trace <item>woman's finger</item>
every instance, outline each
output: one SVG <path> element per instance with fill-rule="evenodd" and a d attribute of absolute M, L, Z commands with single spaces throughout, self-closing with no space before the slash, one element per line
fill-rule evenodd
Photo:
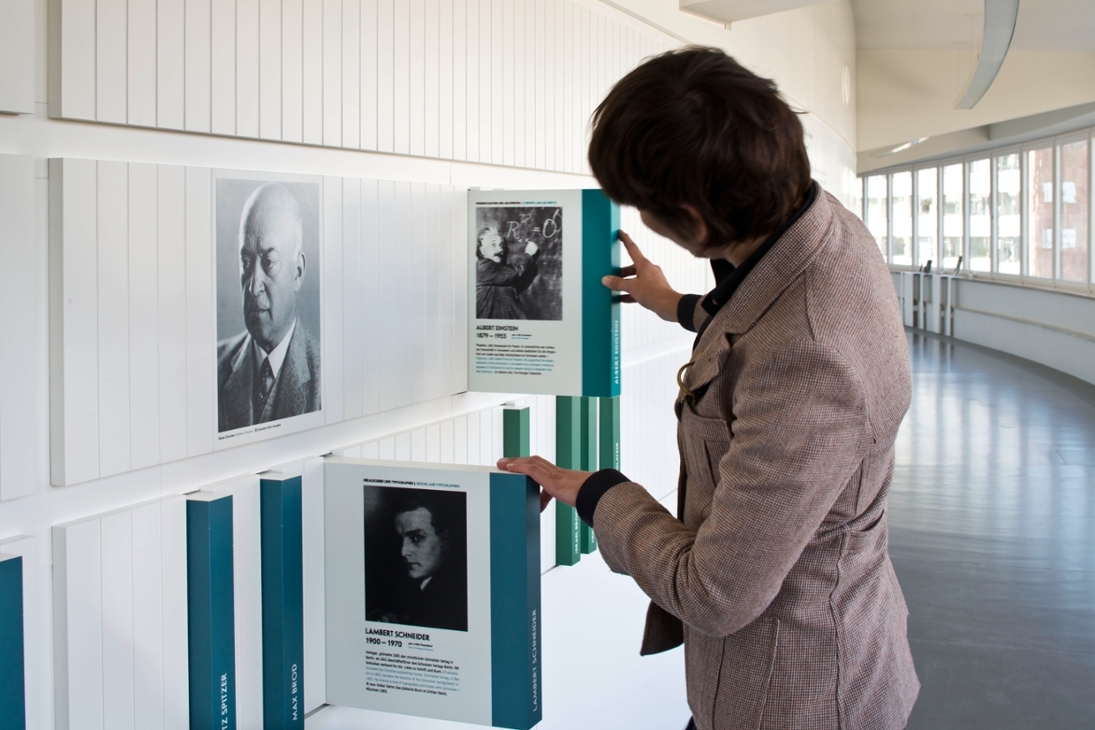
<path fill-rule="evenodd" d="M 617 275 L 621 278 L 631 277 L 637 274 L 636 268 L 633 264 L 628 266 L 622 267 Z"/>
<path fill-rule="evenodd" d="M 639 248 L 627 233 L 620 231 L 619 234 L 619 238 L 623 244 L 633 262 L 638 263 L 646 261 L 645 257 Z"/>
<path fill-rule="evenodd" d="M 634 297 L 628 294 L 624 294 L 619 297 L 618 301 L 622 303 L 636 303 Z"/>

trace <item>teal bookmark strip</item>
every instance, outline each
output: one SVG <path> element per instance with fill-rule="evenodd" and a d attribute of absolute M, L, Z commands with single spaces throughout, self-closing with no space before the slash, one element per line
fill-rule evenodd
<path fill-rule="evenodd" d="M 530 442 L 530 408 L 507 408 L 503 410 L 503 456 L 509 458 L 526 457 L 531 455 Z"/>
<path fill-rule="evenodd" d="M 232 499 L 229 494 L 215 499 L 188 499 L 187 504 L 187 548 L 190 718 L 190 730 L 236 730 L 236 699 L 235 676 Z"/>
<path fill-rule="evenodd" d="M 581 462 L 581 398 L 573 396 L 556 396 L 556 461 L 558 466 L 565 469 L 579 469 Z M 575 508 L 556 501 L 556 564 L 562 566 L 570 566 L 577 563 L 581 556 L 581 521 Z"/>
<path fill-rule="evenodd" d="M 618 274 L 620 267 L 618 236 L 620 223 L 619 207 L 605 196 L 600 189 L 582 190 L 582 347 L 583 369 L 582 395 L 608 397 L 619 395 L 621 374 L 620 323 L 620 304 L 600 281 L 605 275 Z"/>
<path fill-rule="evenodd" d="M 263 667 L 263 705 L 265 730 L 304 730 L 303 558 L 302 553 L 302 481 L 300 476 L 287 477 L 267 477 L 260 480 Z"/>
<path fill-rule="evenodd" d="M 539 504 L 539 489 L 531 479 L 517 474 L 491 473 L 490 480 L 492 722 L 493 727 L 527 730 L 542 720 L 541 623 Z"/>
<path fill-rule="evenodd" d="M 25 730 L 26 726 L 23 590 L 23 568 L 21 556 L 1 556 L 0 561 L 0 699 L 0 730 Z"/>
<path fill-rule="evenodd" d="M 598 459 L 598 398 L 582 397 L 581 402 L 581 433 L 580 437 L 581 445 L 581 463 L 579 468 L 583 471 L 593 472 L 599 470 Z M 592 527 L 580 520 L 579 529 L 580 550 L 582 554 L 590 554 L 596 551 L 597 547 L 596 537 Z"/>

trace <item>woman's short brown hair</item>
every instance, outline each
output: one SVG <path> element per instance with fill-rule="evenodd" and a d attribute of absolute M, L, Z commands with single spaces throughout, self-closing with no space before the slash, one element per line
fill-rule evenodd
<path fill-rule="evenodd" d="M 621 79 L 594 112 L 589 157 L 591 168 L 608 197 L 649 212 L 673 230 L 693 236 L 694 221 L 682 205 L 695 206 L 708 228 L 707 249 L 771 235 L 792 216 L 811 186 L 810 169 L 801 121 L 779 94 L 773 81 L 755 75 L 717 48 L 687 47 L 651 58 Z"/>

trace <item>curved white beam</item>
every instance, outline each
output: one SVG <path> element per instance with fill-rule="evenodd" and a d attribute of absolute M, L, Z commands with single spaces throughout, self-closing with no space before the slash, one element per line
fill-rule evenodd
<path fill-rule="evenodd" d="M 1014 34 L 1020 0 L 985 0 L 985 23 L 983 44 L 979 60 L 967 89 L 956 105 L 955 109 L 971 109 L 978 103 L 994 81 L 1004 61 Z"/>

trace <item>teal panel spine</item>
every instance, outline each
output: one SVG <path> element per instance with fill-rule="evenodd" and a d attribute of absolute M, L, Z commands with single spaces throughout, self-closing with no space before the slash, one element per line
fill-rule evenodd
<path fill-rule="evenodd" d="M 599 470 L 598 457 L 598 398 L 582 397 L 581 402 L 581 410 L 580 414 L 581 426 L 581 456 L 579 469 L 592 472 Z M 592 527 L 581 520 L 579 526 L 579 546 L 582 554 L 590 554 L 596 551 L 597 547 L 596 535 Z"/>
<path fill-rule="evenodd" d="M 236 714 L 232 497 L 228 495 L 213 499 L 188 499 L 187 504 L 187 555 L 190 715 L 190 730 L 233 730 L 237 727 Z"/>
<path fill-rule="evenodd" d="M 581 411 L 580 398 L 573 396 L 556 396 L 556 461 L 558 466 L 565 469 L 579 469 L 581 461 Z M 581 558 L 581 521 L 575 508 L 557 501 L 556 506 L 556 564 L 563 566 L 574 566 Z"/>
<path fill-rule="evenodd" d="M 260 485 L 262 603 L 263 665 L 263 707 L 264 727 L 268 730 L 304 730 L 304 663 L 302 481 L 300 476 L 285 478 L 261 478 Z"/>
<path fill-rule="evenodd" d="M 609 397 L 619 395 L 621 378 L 621 349 L 620 304 L 600 281 L 605 275 L 618 274 L 620 267 L 618 235 L 620 218 L 619 207 L 605 196 L 600 189 L 582 190 L 582 353 L 583 361 L 582 396 Z"/>
<path fill-rule="evenodd" d="M 492 724 L 497 727 L 527 730 L 542 720 L 541 625 L 539 501 L 537 484 L 523 475 L 495 473 L 490 476 Z"/>
<path fill-rule="evenodd" d="M 0 730 L 24 730 L 26 725 L 24 654 L 23 570 L 22 559 L 19 555 L 0 559 Z"/>
<path fill-rule="evenodd" d="M 508 408 L 503 410 L 503 456 L 508 458 L 525 457 L 530 456 L 530 408 Z"/>

